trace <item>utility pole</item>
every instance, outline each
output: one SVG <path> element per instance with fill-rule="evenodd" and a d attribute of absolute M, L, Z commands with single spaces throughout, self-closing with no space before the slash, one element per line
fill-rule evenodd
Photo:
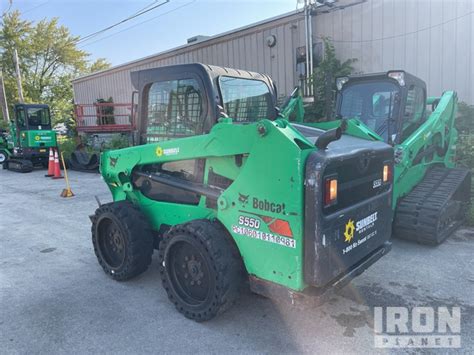
<path fill-rule="evenodd" d="M 309 95 L 309 79 L 310 73 L 309 60 L 308 29 L 309 31 L 308 16 L 308 12 L 309 8 L 308 4 L 308 0 L 304 0 L 304 14 L 305 36 L 305 58 L 306 56 L 305 65 L 305 75 L 306 77 L 304 94 L 305 96 Z"/>
<path fill-rule="evenodd" d="M 20 103 L 24 103 L 24 100 L 22 88 L 21 75 L 20 71 L 19 64 L 18 54 L 16 48 L 14 50 L 14 60 L 16 73 L 17 83 L 18 92 L 19 100 Z"/>
<path fill-rule="evenodd" d="M 311 84 L 310 86 L 308 83 L 313 74 L 313 52 L 312 15 L 313 8 L 312 4 L 312 0 L 304 0 L 304 11 L 305 33 L 306 60 L 306 78 L 307 80 L 306 95 L 312 95 L 313 88 Z"/>
<path fill-rule="evenodd" d="M 10 121 L 8 108 L 7 103 L 5 88 L 3 78 L 3 74 L 1 68 L 0 70 L 0 103 L 2 107 L 3 119 L 8 122 Z"/>

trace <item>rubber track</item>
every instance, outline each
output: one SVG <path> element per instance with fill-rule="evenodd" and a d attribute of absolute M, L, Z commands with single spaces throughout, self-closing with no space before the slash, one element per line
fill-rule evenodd
<path fill-rule="evenodd" d="M 397 207 L 393 227 L 394 236 L 424 244 L 438 245 L 442 242 L 464 221 L 469 200 L 471 179 L 469 170 L 463 169 L 434 168 L 426 173 L 424 178 L 408 195 L 401 199 Z"/>
<path fill-rule="evenodd" d="M 30 160 L 22 159 L 9 159 L 4 163 L 4 167 L 9 170 L 11 171 L 23 173 L 27 173 L 33 171 L 34 167 L 32 162 Z"/>

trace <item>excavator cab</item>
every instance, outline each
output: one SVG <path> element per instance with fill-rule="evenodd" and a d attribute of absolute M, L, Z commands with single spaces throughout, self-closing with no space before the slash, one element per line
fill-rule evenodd
<path fill-rule="evenodd" d="M 51 124 L 50 111 L 48 105 L 32 104 L 16 104 L 15 107 L 15 122 L 16 126 L 19 131 L 40 130 L 51 130 Z"/>
<path fill-rule="evenodd" d="M 426 84 L 420 79 L 404 71 L 397 70 L 384 73 L 357 75 L 338 78 L 336 82 L 338 90 L 336 109 L 336 116 L 343 119 L 356 118 L 363 123 L 386 142 L 392 144 L 398 144 L 402 142 L 421 126 L 426 118 L 426 103 L 427 99 L 426 90 Z"/>

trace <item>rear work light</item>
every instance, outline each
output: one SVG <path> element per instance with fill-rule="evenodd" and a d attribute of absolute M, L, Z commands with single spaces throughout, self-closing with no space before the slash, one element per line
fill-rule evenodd
<path fill-rule="evenodd" d="M 392 174 L 391 173 L 391 169 L 390 165 L 386 164 L 384 164 L 383 169 L 383 183 L 386 183 L 391 181 Z"/>
<path fill-rule="evenodd" d="M 349 79 L 348 77 L 339 77 L 337 78 L 336 79 L 336 84 L 337 90 L 341 90 L 345 83 L 347 83 Z"/>
<path fill-rule="evenodd" d="M 328 177 L 330 178 L 326 178 L 325 182 L 324 203 L 325 207 L 327 207 L 333 205 L 337 202 L 338 182 L 336 177 Z"/>
<path fill-rule="evenodd" d="M 388 77 L 392 78 L 398 81 L 399 85 L 401 86 L 405 86 L 405 73 L 402 71 L 391 71 L 393 72 L 388 72 Z"/>

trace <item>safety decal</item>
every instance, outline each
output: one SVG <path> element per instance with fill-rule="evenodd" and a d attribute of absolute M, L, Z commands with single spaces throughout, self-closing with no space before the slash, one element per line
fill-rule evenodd
<path fill-rule="evenodd" d="M 118 156 L 117 158 L 110 157 L 109 160 L 110 165 L 111 167 L 115 167 L 118 160 Z"/>
<path fill-rule="evenodd" d="M 253 218 L 244 216 L 239 216 L 239 225 L 243 225 L 249 227 L 259 229 L 260 227 L 260 220 L 262 220 L 267 226 L 270 232 L 287 237 L 293 238 L 292 230 L 288 221 L 282 219 L 259 214 L 240 210 L 239 212 L 256 216 L 258 219 Z M 243 223 L 241 222 L 249 222 L 247 223 Z"/>

